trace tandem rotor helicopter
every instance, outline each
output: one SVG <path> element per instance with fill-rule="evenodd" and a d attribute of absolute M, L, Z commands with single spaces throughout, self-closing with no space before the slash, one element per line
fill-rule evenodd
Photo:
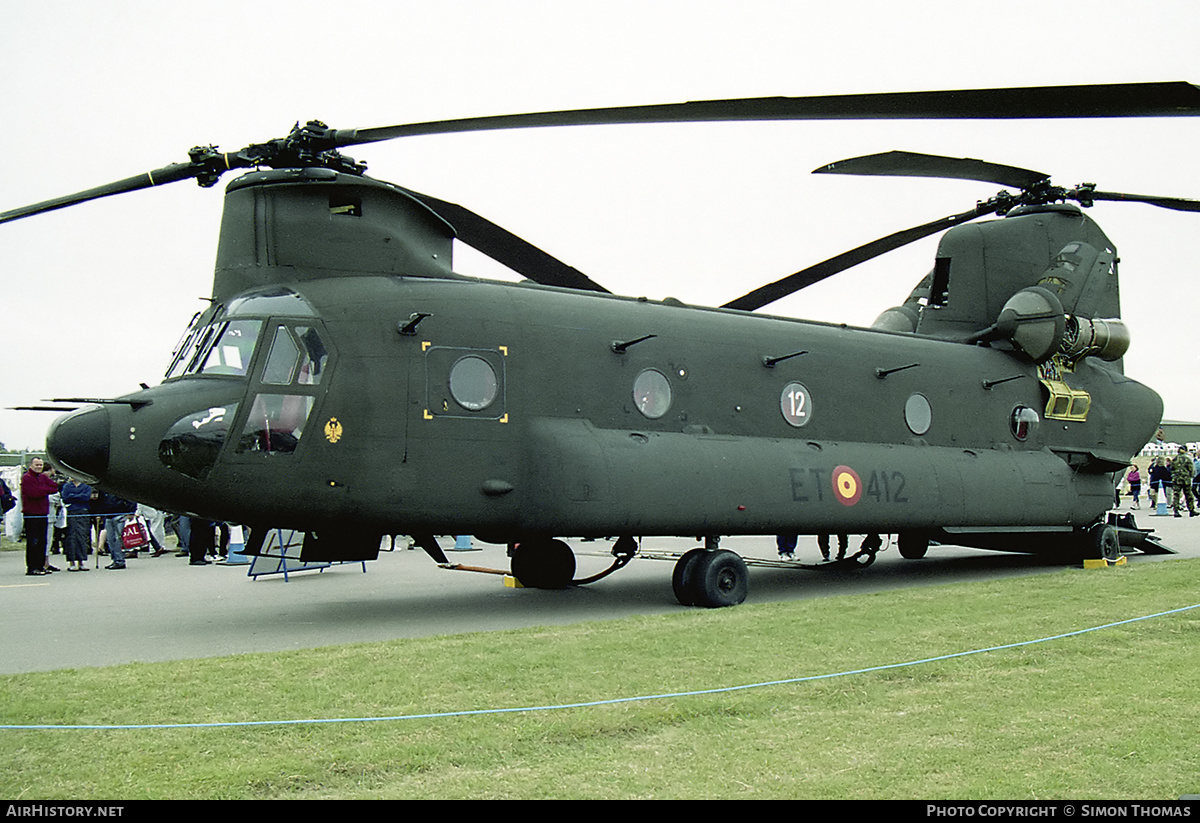
<path fill-rule="evenodd" d="M 53 422 L 46 451 L 62 470 L 156 508 L 249 525 L 246 553 L 258 554 L 269 526 L 305 532 L 302 560 L 372 560 L 384 534 L 410 534 L 439 564 L 448 562 L 434 535 L 463 534 L 510 546 L 513 574 L 526 585 L 556 589 L 575 582 L 575 557 L 561 538 L 616 537 L 614 569 L 634 556 L 643 536 L 698 536 L 706 545 L 681 557 L 672 578 L 680 602 L 711 607 L 742 602 L 747 588 L 744 560 L 716 545 L 726 535 L 840 532 L 898 534 L 901 555 L 919 559 L 932 541 L 1000 550 L 1116 557 L 1121 536 L 1102 519 L 1112 505 L 1114 477 L 1153 435 L 1163 412 L 1158 394 L 1122 374 L 1129 336 L 1120 319 L 1116 248 L 1081 208 L 1114 199 L 1198 212 L 1200 201 L 1058 187 L 1043 173 L 981 161 L 894 152 L 833 162 L 817 173 L 965 178 L 1010 187 L 967 211 L 897 232 L 712 308 L 613 295 L 593 280 L 463 206 L 375 179 L 340 149 L 415 135 L 556 126 L 750 120 L 1091 118 L 1200 115 L 1200 88 L 1183 82 L 725 100 L 500 116 L 342 131 L 312 120 L 284 137 L 231 152 L 196 146 L 185 162 L 1 214 L 4 223 L 116 194 L 192 179 L 208 188 L 229 170 L 247 170 L 227 185 L 211 302 L 186 331 L 160 384 L 111 399 L 66 399 L 87 404 Z M 902 304 L 883 312 L 869 329 L 758 314 L 770 302 L 886 252 L 944 230 L 931 270 Z M 521 284 L 469 278 L 451 270 L 455 238 L 527 277 Z"/>

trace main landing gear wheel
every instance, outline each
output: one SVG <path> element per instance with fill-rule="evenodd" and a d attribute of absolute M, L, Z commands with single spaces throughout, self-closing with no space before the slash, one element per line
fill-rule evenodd
<path fill-rule="evenodd" d="M 1098 524 L 1090 529 L 1088 535 L 1091 545 L 1088 557 L 1102 558 L 1110 562 L 1114 562 L 1120 559 L 1122 555 L 1118 532 L 1111 524 Z"/>
<path fill-rule="evenodd" d="M 901 531 L 898 536 L 898 550 L 901 556 L 906 559 L 920 559 L 926 556 L 929 545 L 929 537 L 925 533 L 910 531 Z"/>
<path fill-rule="evenodd" d="M 575 557 L 570 547 L 559 539 L 535 539 L 518 543 L 514 548 L 511 560 L 511 570 L 513 575 L 523 586 L 542 589 L 562 589 L 571 586 L 576 567 Z"/>
<path fill-rule="evenodd" d="M 682 605 L 715 608 L 740 604 L 745 600 L 748 589 L 748 569 L 740 556 L 731 551 L 702 549 L 698 548 L 685 553 L 677 562 L 672 577 L 672 585 L 676 598 Z"/>
<path fill-rule="evenodd" d="M 692 582 L 694 575 L 696 559 L 708 550 L 701 548 L 695 548 L 682 555 L 675 565 L 672 576 L 672 586 L 673 592 L 680 604 L 686 606 L 696 605 L 693 592 L 694 587 Z"/>

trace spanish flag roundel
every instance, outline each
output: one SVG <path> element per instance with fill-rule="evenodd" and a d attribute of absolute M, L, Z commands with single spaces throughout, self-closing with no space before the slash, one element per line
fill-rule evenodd
<path fill-rule="evenodd" d="M 834 469 L 832 476 L 832 485 L 835 496 L 839 502 L 846 506 L 854 506 L 862 497 L 862 482 L 858 474 L 851 468 L 841 464 Z"/>

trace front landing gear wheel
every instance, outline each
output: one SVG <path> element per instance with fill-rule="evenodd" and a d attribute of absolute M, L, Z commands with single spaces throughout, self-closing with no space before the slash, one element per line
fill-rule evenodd
<path fill-rule="evenodd" d="M 514 549 L 511 561 L 511 570 L 513 575 L 523 586 L 542 589 L 562 589 L 570 586 L 576 569 L 575 557 L 569 546 L 562 541 L 555 539 L 535 539 L 519 543 Z"/>
<path fill-rule="evenodd" d="M 734 552 L 723 550 L 694 549 L 688 552 L 677 562 L 672 580 L 673 589 L 677 598 L 682 605 L 693 605 L 711 608 L 716 608 L 740 604 L 745 600 L 748 589 L 748 570 L 742 558 Z"/>

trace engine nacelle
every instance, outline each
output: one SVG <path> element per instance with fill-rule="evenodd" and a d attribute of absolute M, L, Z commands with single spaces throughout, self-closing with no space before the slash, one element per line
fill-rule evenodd
<path fill-rule="evenodd" d="M 1120 319 L 1091 319 L 1068 316 L 1066 332 L 1062 346 L 1062 352 L 1068 360 L 1075 361 L 1086 356 L 1095 356 L 1107 361 L 1119 360 L 1128 350 L 1130 343 L 1130 334 L 1125 324 Z"/>

